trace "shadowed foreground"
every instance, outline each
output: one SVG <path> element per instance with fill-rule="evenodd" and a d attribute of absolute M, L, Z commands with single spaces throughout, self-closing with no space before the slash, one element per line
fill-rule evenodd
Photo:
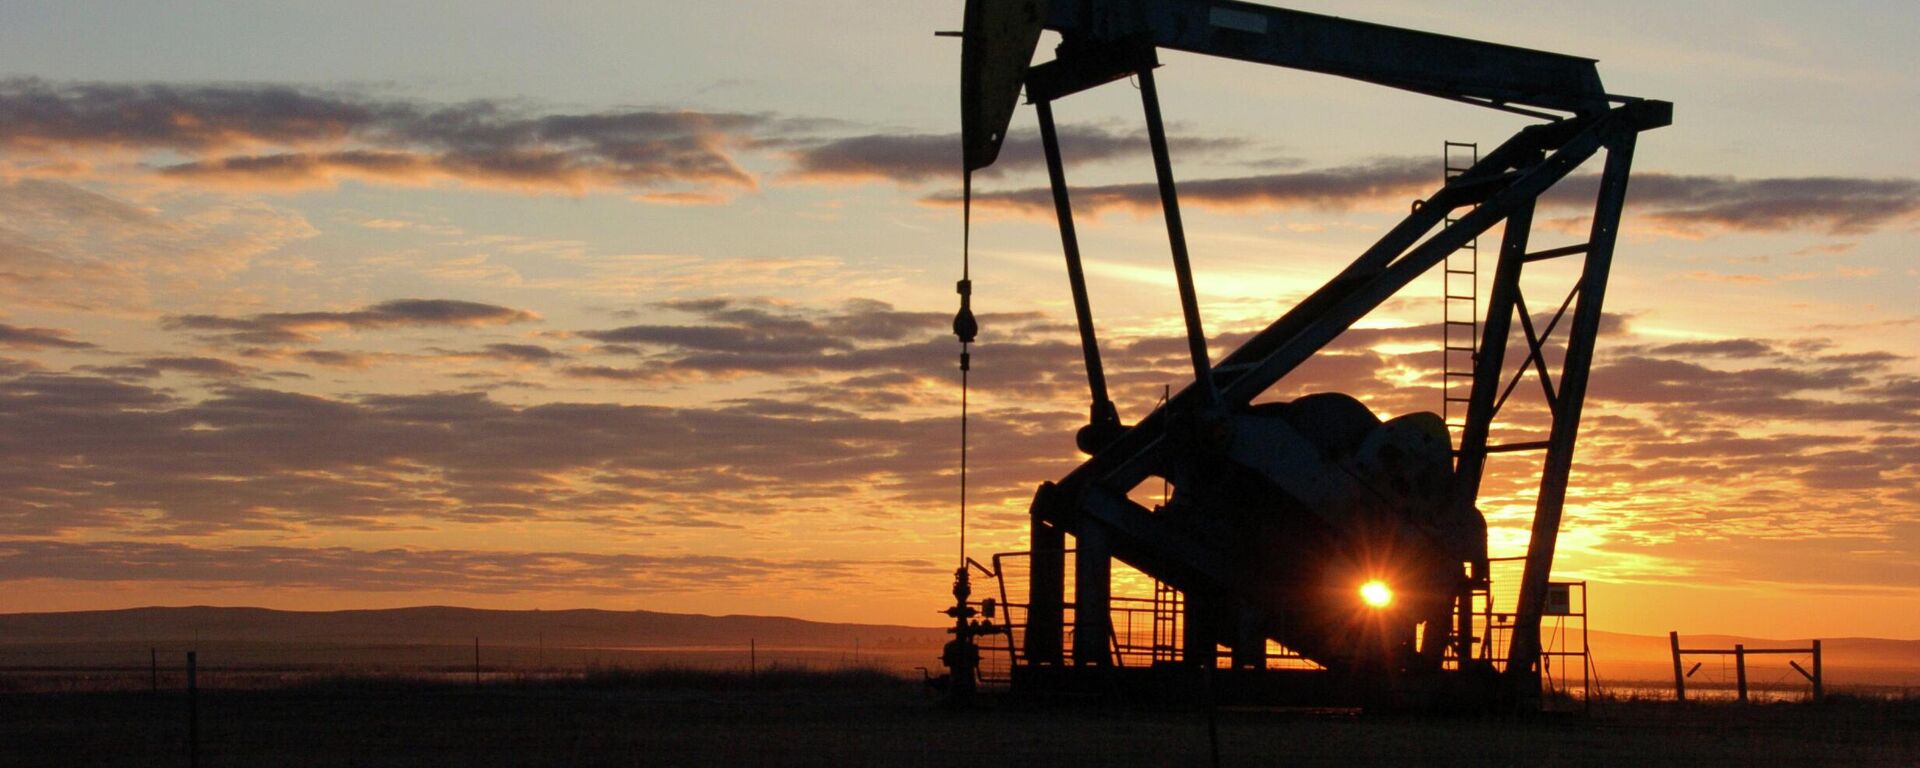
<path fill-rule="evenodd" d="M 912 765 L 947 766 L 1011 765 L 1208 766 L 1205 713 L 1071 708 L 1024 710 L 1007 707 L 958 714 L 938 708 L 915 683 L 867 672 L 812 673 L 774 670 L 748 682 L 743 676 L 696 672 L 614 673 L 563 680 L 500 682 L 481 686 L 355 677 L 320 680 L 280 689 L 201 691 L 201 761 L 203 765 Z M 1218 714 L 1223 765 L 1491 764 L 1500 765 L 1762 765 L 1795 764 L 1911 765 L 1920 759 L 1920 704 L 1839 699 L 1825 705 L 1693 706 L 1651 702 L 1604 702 L 1591 717 L 1521 721 L 1232 710 Z M 184 693 L 0 693 L 0 761 L 15 765 L 185 765 L 186 702 Z"/>

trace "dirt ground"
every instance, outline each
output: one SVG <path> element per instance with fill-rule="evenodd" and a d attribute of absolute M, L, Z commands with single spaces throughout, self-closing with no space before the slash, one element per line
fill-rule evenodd
<path fill-rule="evenodd" d="M 665 679 L 463 684 L 346 679 L 310 682 L 282 689 L 202 691 L 198 697 L 201 766 L 601 765 L 686 766 L 1212 766 L 1207 713 L 1159 712 L 1094 707 L 1032 708 L 1003 703 L 961 713 L 942 708 L 917 685 L 878 675 L 821 682 L 764 680 L 748 685 Z M 1289 710 L 1222 710 L 1215 715 L 1221 765 L 1522 765 L 1575 766 L 1756 765 L 1920 765 L 1920 703 L 1838 699 L 1825 704 L 1697 705 L 1681 707 L 1665 702 L 1602 702 L 1589 715 L 1526 718 L 1435 718 Z M 182 692 L 92 691 L 0 694 L 0 765 L 187 765 L 188 700 Z"/>

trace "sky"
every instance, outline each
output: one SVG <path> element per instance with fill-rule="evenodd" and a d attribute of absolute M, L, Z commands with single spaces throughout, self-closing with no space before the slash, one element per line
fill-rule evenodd
<path fill-rule="evenodd" d="M 440 604 L 509 608 L 634 608 L 934 625 L 957 548 L 958 385 L 949 326 L 959 268 L 958 75 L 959 2 L 502 3 L 69 2 L 0 4 L 0 612 L 201 604 L 321 609 Z M 1536 4 L 1385 2 L 1291 7 L 1597 58 L 1610 92 L 1673 101 L 1676 124 L 1641 137 L 1554 574 L 1591 582 L 1595 627 L 1617 631 L 1920 638 L 1920 149 L 1911 132 L 1920 119 L 1920 6 L 1897 2 Z M 1499 143 L 1527 119 L 1328 77 L 1166 52 L 1158 80 L 1211 347 L 1219 355 L 1330 277 L 1439 183 L 1442 141 Z M 1030 108 L 1021 108 L 1001 162 L 978 180 L 972 267 L 983 330 L 974 354 L 971 555 L 1022 549 L 1032 488 L 1071 470 L 1087 395 Z M 1185 380 L 1178 310 L 1135 91 L 1120 82 L 1056 105 L 1115 399 L 1128 422 Z M 1429 277 L 1392 300 L 1268 397 L 1343 390 L 1387 416 L 1438 408 L 1440 285 Z M 1482 499 L 1496 556 L 1524 553 L 1531 467 L 1496 462 Z M 1542 204 L 1536 243 L 1575 242 L 1596 162 Z M 1570 275 L 1547 268 L 1527 288 L 1534 312 L 1551 314 Z"/>

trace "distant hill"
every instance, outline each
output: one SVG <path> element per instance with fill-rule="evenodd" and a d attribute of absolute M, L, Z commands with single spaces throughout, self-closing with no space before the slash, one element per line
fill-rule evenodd
<path fill-rule="evenodd" d="M 188 640 L 269 643 L 307 643 L 428 645 L 468 643 L 477 636 L 489 645 L 614 648 L 736 646 L 755 641 L 765 646 L 843 648 L 857 640 L 868 648 L 937 645 L 946 639 L 942 629 L 891 625 L 826 623 L 779 617 L 694 615 L 644 611 L 570 610 L 487 610 L 438 606 L 394 609 L 311 612 L 219 607 L 158 607 L 102 611 L 0 614 L 0 644 L 119 643 L 175 643 Z"/>
<path fill-rule="evenodd" d="M 1845 637 L 1822 639 L 1824 672 L 1832 684 L 1920 685 L 1920 640 Z M 1592 631 L 1589 640 L 1601 679 L 1671 681 L 1673 673 L 1670 640 L 1666 637 Z M 1749 649 L 1768 648 L 1803 648 L 1811 646 L 1811 639 L 1784 640 L 1723 635 L 1681 635 L 1683 649 L 1730 649 L 1738 643 Z M 1797 660 L 1804 667 L 1811 663 L 1804 657 L 1749 656 L 1750 679 L 1800 679 L 1787 665 L 1789 659 Z M 1703 674 L 1718 674 L 1722 659 L 1710 656 L 1686 656 L 1685 665 L 1703 662 Z M 1730 656 L 1724 659 L 1729 670 L 1733 662 Z"/>

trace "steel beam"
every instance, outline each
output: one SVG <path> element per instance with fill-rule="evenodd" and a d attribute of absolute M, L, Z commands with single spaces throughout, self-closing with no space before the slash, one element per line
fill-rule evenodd
<path fill-rule="evenodd" d="M 1095 521 L 1086 520 L 1075 530 L 1075 614 L 1072 653 L 1074 664 L 1107 666 L 1112 664 L 1111 585 L 1111 550 L 1108 532 L 1105 526 Z"/>
<path fill-rule="evenodd" d="M 1608 141 L 1607 158 L 1595 207 L 1580 294 L 1573 313 L 1559 387 L 1560 408 L 1554 415 L 1522 582 L 1507 673 L 1517 693 L 1530 697 L 1538 694 L 1541 615 L 1544 611 L 1547 583 L 1552 566 L 1595 343 L 1599 331 L 1606 286 L 1627 189 L 1637 135 L 1633 130 L 1620 130 Z"/>
<path fill-rule="evenodd" d="M 1028 606 L 1024 639 L 1024 656 L 1029 664 L 1060 664 L 1063 660 L 1065 554 L 1065 527 L 1046 521 L 1037 509 L 1031 516 Z M 1044 504 L 1052 486 L 1045 486 L 1036 497 L 1035 506 Z"/>
<path fill-rule="evenodd" d="M 1056 0 L 1048 4 L 1046 25 L 1070 40 L 1080 37 L 1111 39 L 1142 36 L 1159 47 L 1352 78 L 1416 92 L 1492 106 L 1517 105 L 1586 114 L 1604 112 L 1609 105 L 1594 60 L 1229 0 L 1157 0 L 1151 3 Z"/>
<path fill-rule="evenodd" d="M 1036 101 L 1035 105 L 1057 219 L 1091 395 L 1089 424 L 1093 426 L 1110 425 L 1116 432 L 1119 425 L 1117 411 L 1108 394 L 1090 303 L 1056 129 L 1049 101 Z"/>
<path fill-rule="evenodd" d="M 1204 402 L 1212 403 L 1218 400 L 1199 309 L 1171 165 L 1170 156 L 1152 69 L 1138 71 L 1144 115 L 1172 253 L 1172 257 L 1195 379 L 1195 384 Z"/>
<path fill-rule="evenodd" d="M 1511 323 L 1518 302 L 1519 283 L 1531 229 L 1534 205 L 1531 200 L 1516 209 L 1507 221 L 1491 287 L 1478 352 L 1474 361 L 1473 381 L 1453 478 L 1452 503 L 1463 515 L 1474 508 L 1483 475 L 1495 396 L 1499 386 L 1510 339 Z M 1477 570 L 1475 576 L 1481 579 L 1488 575 Z"/>

